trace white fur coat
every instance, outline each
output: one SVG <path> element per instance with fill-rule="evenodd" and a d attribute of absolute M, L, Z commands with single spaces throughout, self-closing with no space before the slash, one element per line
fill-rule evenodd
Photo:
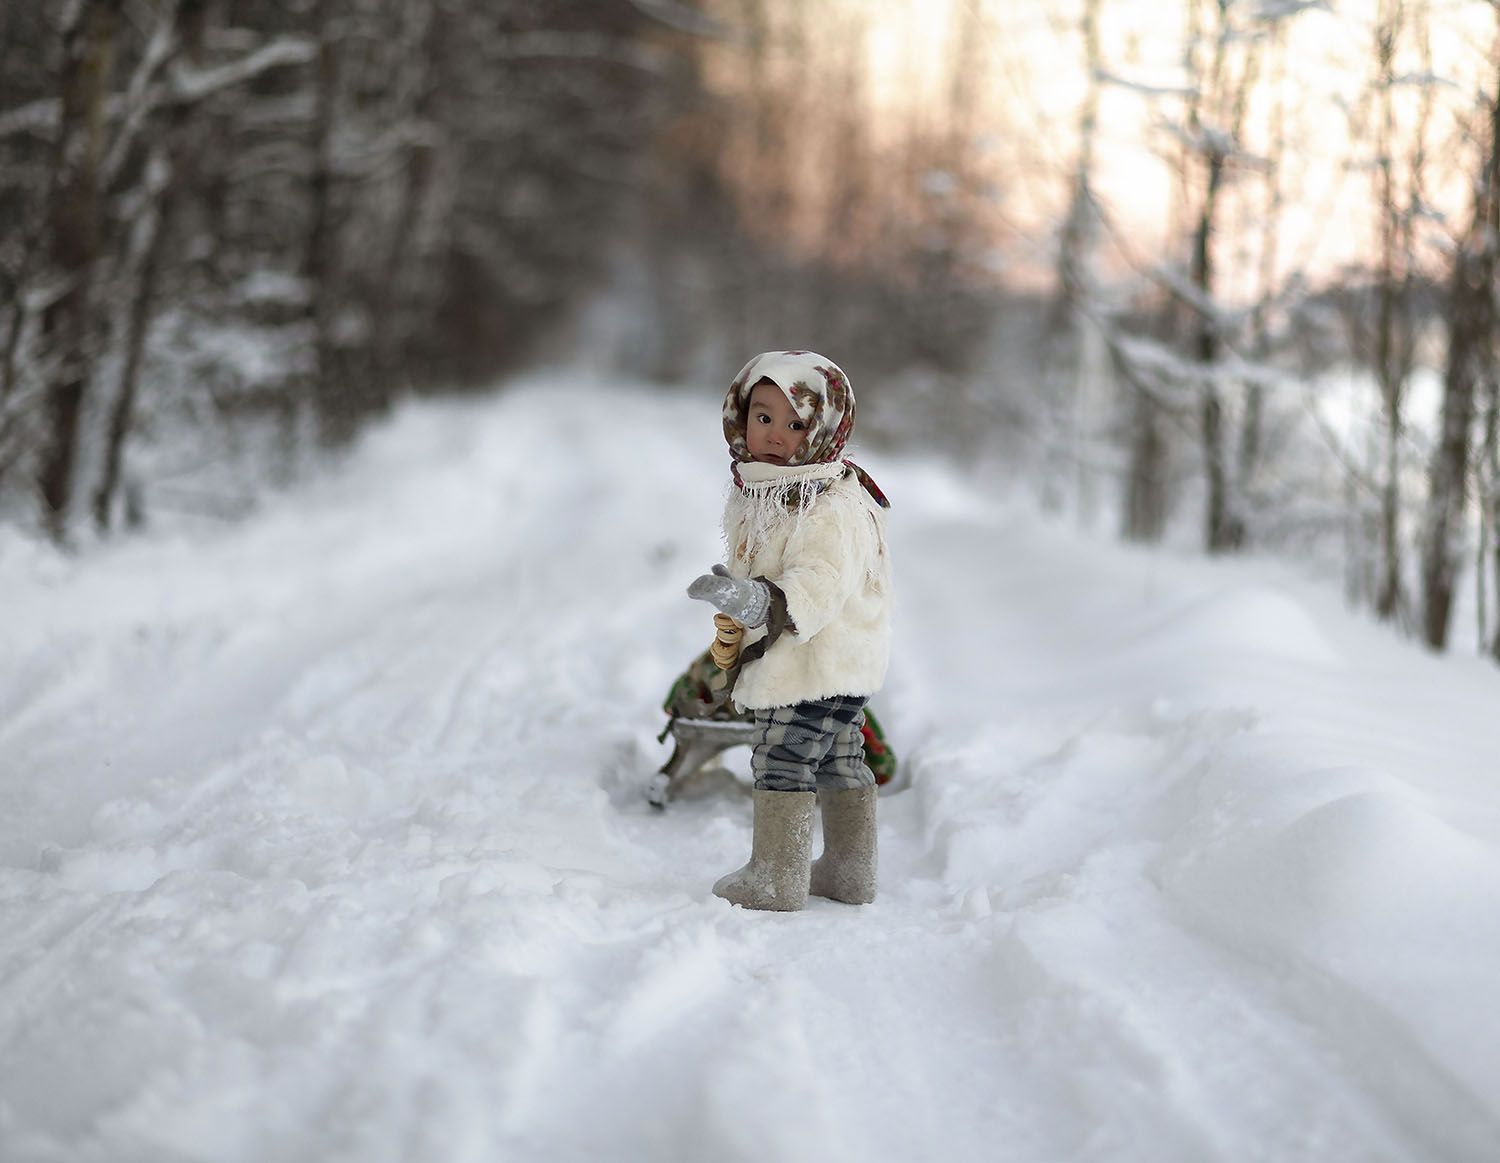
<path fill-rule="evenodd" d="M 768 522 L 765 509 L 735 489 L 726 505 L 724 524 L 730 575 L 742 578 L 762 576 L 782 589 L 791 625 L 760 659 L 745 664 L 734 687 L 733 700 L 740 708 L 761 709 L 839 695 L 872 695 L 882 686 L 887 668 L 890 639 L 890 568 L 885 539 L 885 514 L 851 472 L 836 479 L 801 512 L 781 510 Z M 746 634 L 745 646 L 762 639 L 767 630 L 761 627 Z"/>

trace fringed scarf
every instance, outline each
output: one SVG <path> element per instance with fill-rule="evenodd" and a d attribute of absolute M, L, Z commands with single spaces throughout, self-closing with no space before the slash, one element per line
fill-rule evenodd
<path fill-rule="evenodd" d="M 784 466 L 751 462 L 734 465 L 735 488 L 731 492 L 726 506 L 724 528 L 729 553 L 749 563 L 764 545 L 782 533 L 789 535 L 796 530 L 818 496 L 848 471 L 842 463 Z"/>

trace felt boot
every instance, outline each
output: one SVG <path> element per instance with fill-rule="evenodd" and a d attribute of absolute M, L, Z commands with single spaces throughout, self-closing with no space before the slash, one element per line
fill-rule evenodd
<path fill-rule="evenodd" d="M 814 811 L 817 797 L 814 792 L 789 792 L 757 789 L 753 791 L 754 821 L 751 859 L 743 868 L 720 879 L 714 886 L 715 895 L 747 908 L 774 911 L 796 911 L 804 906 L 808 892 Z"/>
<path fill-rule="evenodd" d="M 811 866 L 811 894 L 851 904 L 865 904 L 875 900 L 877 857 L 876 826 L 877 788 L 870 786 L 818 792 L 817 797 L 821 805 L 824 842 L 824 854 Z"/>

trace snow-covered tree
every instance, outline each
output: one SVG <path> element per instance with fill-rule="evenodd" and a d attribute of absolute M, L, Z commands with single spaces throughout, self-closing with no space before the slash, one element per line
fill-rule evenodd
<path fill-rule="evenodd" d="M 293 464 L 308 435 L 338 444 L 410 386 L 485 378 L 520 355 L 591 281 L 640 184 L 640 161 L 662 117 L 688 43 L 708 28 L 685 0 L 562 0 L 542 7 L 517 0 L 302 0 L 50 0 L 0 11 L 8 56 L 0 87 L 0 212 L 23 229 L 0 236 L 0 502 L 18 513 L 33 490 L 49 533 L 65 540 L 86 498 L 101 529 L 115 521 L 130 486 L 132 441 L 153 424 L 181 430 L 167 461 L 214 460 L 215 430 L 277 428 L 283 464 Z"/>

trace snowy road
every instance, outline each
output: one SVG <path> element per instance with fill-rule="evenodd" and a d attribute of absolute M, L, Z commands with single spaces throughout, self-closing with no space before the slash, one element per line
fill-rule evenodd
<path fill-rule="evenodd" d="M 864 458 L 890 494 L 899 601 L 897 662 L 878 706 L 912 770 L 912 788 L 881 800 L 881 900 L 860 910 L 815 899 L 803 914 L 746 914 L 708 892 L 747 852 L 750 802 L 737 785 L 711 787 L 657 815 L 643 801 L 665 685 L 707 638 L 708 618 L 681 588 L 719 553 L 717 402 L 537 381 L 488 404 L 414 408 L 371 439 L 345 469 L 232 531 L 133 542 L 69 563 L 7 535 L 0 557 L 0 1160 L 12 1161 L 747 1160 L 1487 1160 L 1500 1142 L 1500 785 L 1495 772 L 1500 672 L 1477 661 L 1433 659 L 1342 612 L 1335 595 L 1282 566 L 1136 553 L 1048 527 L 1019 507 L 985 503 L 937 467 Z"/>

